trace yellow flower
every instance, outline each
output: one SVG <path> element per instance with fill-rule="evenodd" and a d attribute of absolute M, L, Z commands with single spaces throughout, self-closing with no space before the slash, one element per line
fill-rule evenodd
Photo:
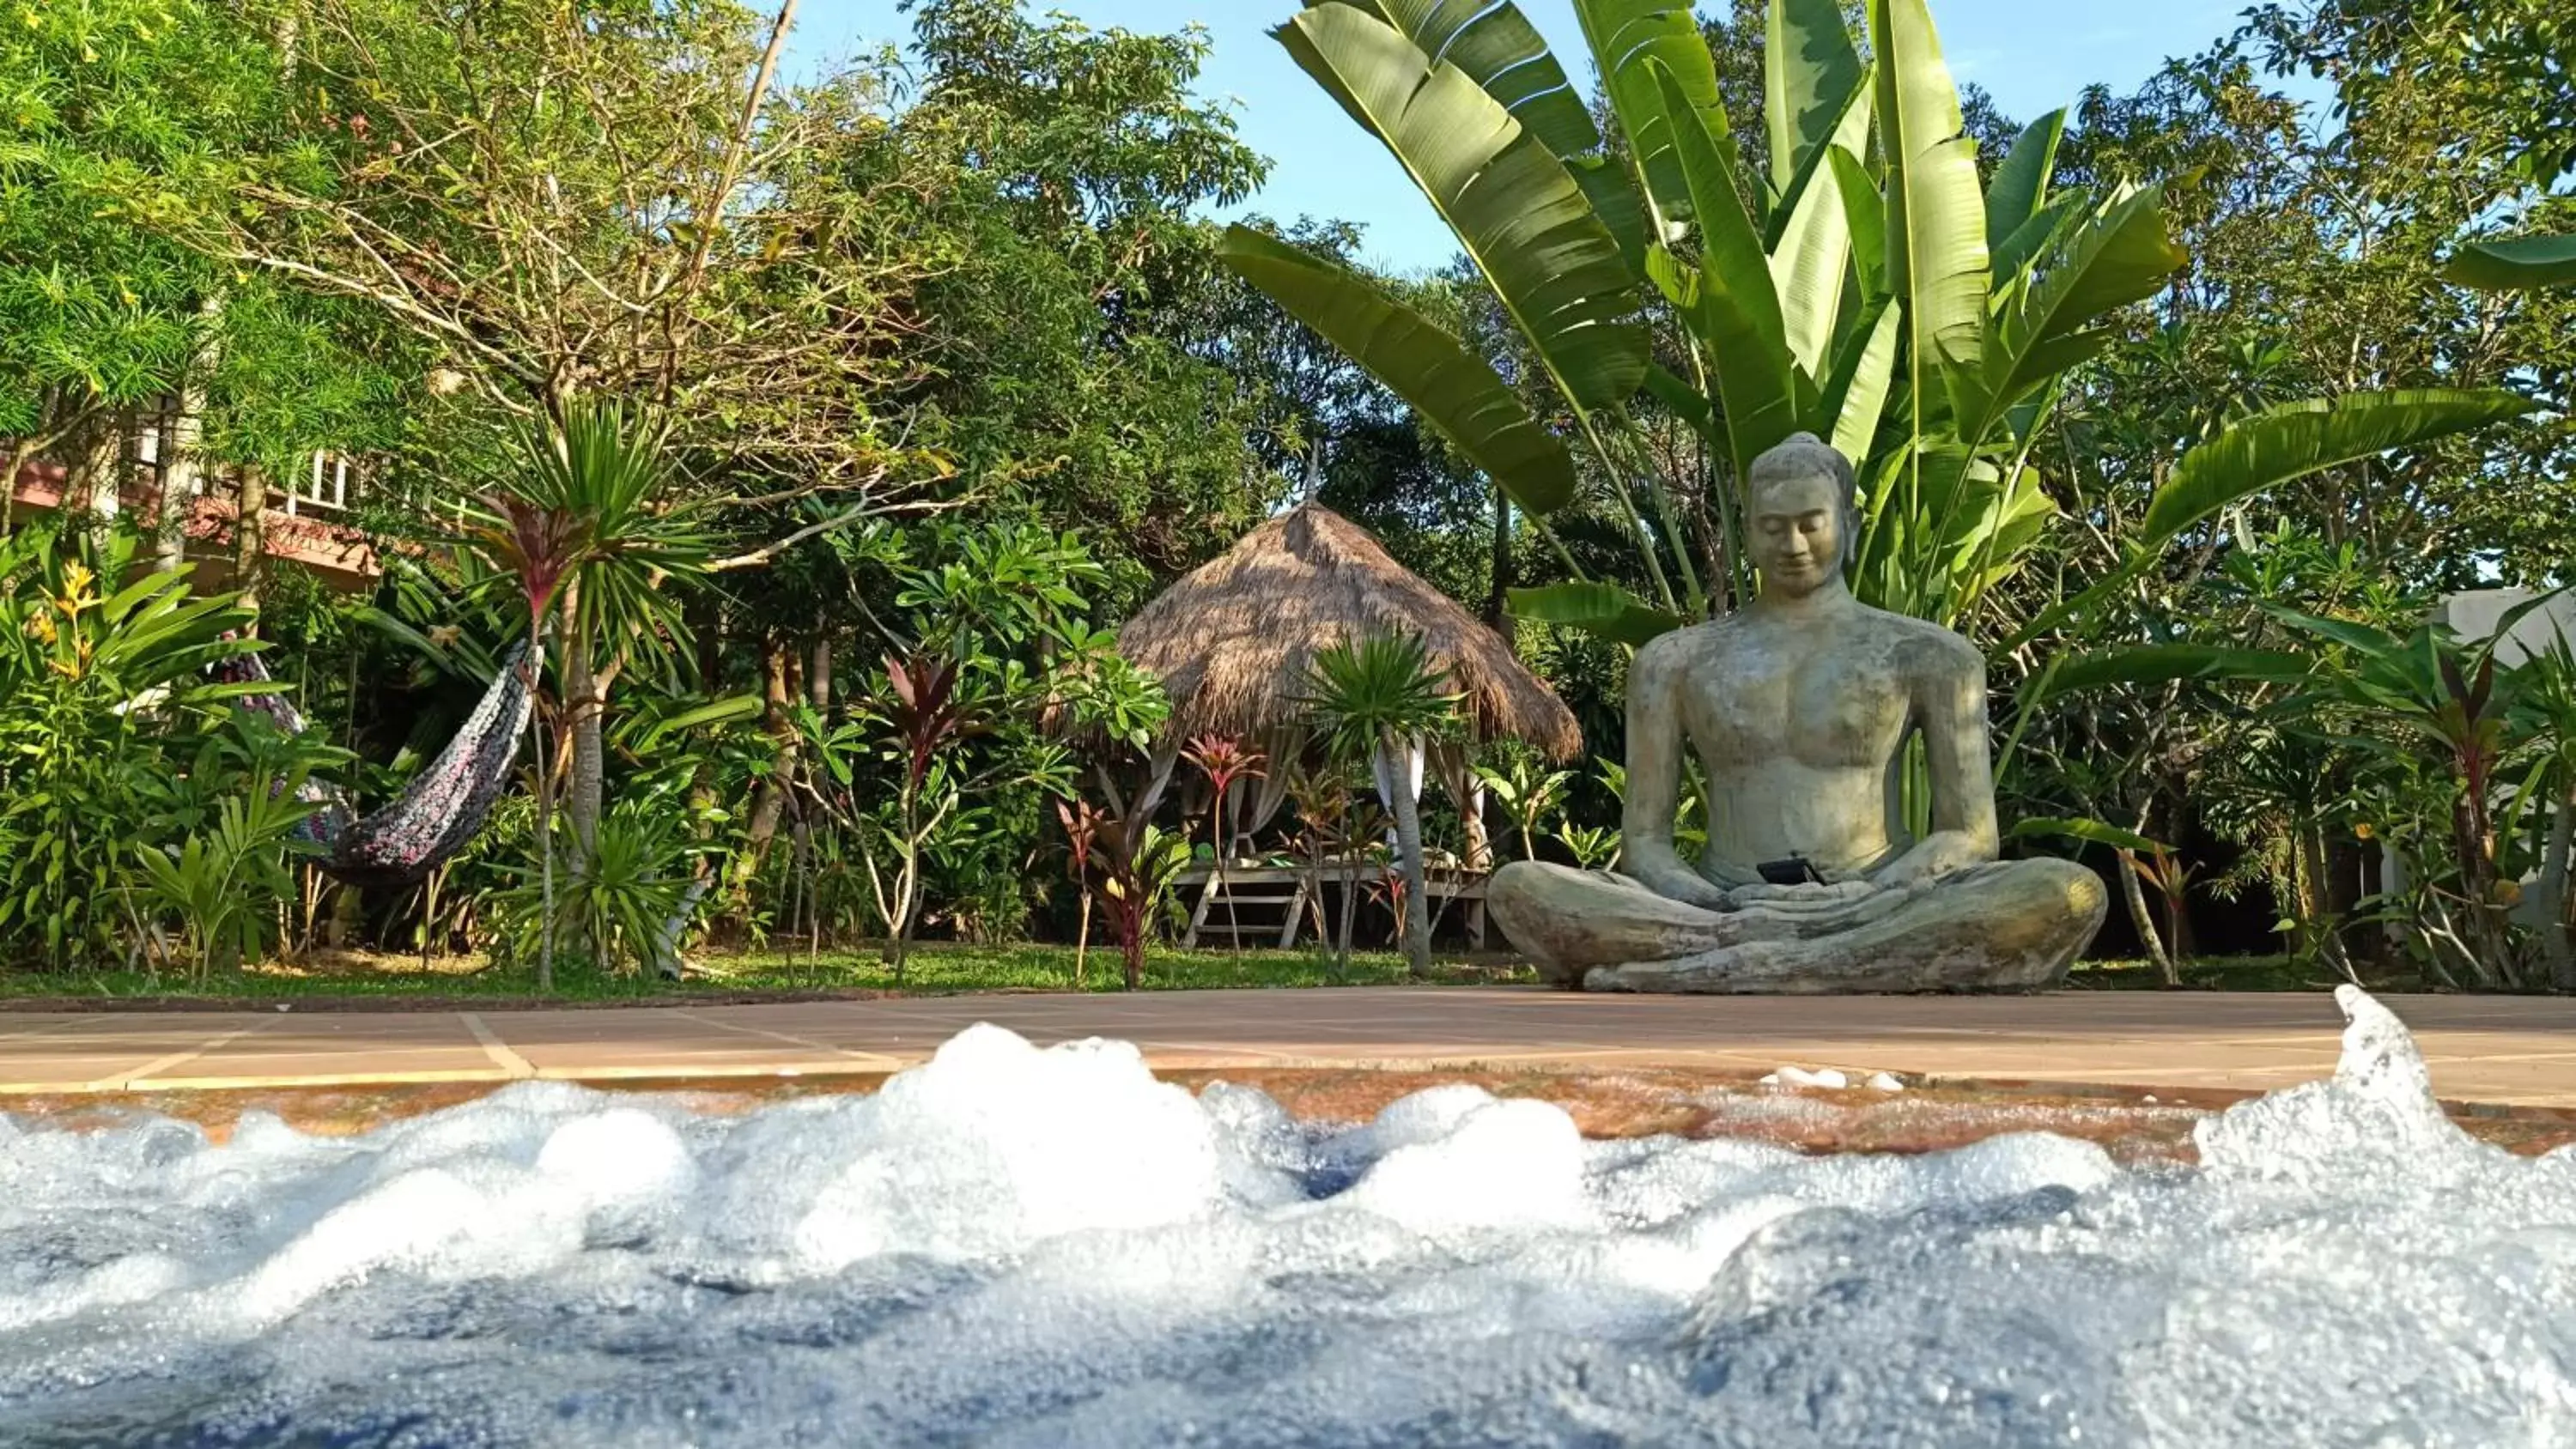
<path fill-rule="evenodd" d="M 83 594 L 94 580 L 94 574 L 82 563 L 76 560 L 67 564 L 64 571 L 66 594 L 71 597 Z"/>
<path fill-rule="evenodd" d="M 2354 830 L 2357 838 L 2364 841 L 2372 840 L 2375 836 L 2375 828 L 2367 822 L 2355 825 Z"/>
<path fill-rule="evenodd" d="M 23 632 L 28 636 L 48 645 L 55 642 L 58 632 L 50 616 L 42 613 L 29 615 L 23 626 Z"/>

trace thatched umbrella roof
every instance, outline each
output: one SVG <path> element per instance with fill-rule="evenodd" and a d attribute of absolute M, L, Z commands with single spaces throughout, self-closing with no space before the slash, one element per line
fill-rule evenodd
<path fill-rule="evenodd" d="M 1479 738 L 1519 738 L 1561 762 L 1581 753 L 1582 735 L 1572 714 L 1552 690 L 1521 663 L 1501 637 L 1445 595 L 1395 562 L 1367 532 L 1326 508 L 1310 502 L 1255 529 L 1223 555 L 1174 584 L 1124 626 L 1118 642 L 1122 656 L 1160 676 L 1174 704 L 1170 729 L 1180 739 L 1208 733 L 1250 738 L 1300 715 L 1310 661 L 1318 651 L 1371 635 L 1405 631 L 1422 637 L 1433 667 L 1445 669 Z"/>

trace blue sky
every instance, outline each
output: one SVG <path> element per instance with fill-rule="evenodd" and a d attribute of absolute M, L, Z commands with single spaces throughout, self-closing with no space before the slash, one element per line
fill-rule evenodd
<path fill-rule="evenodd" d="M 1033 0 L 1098 28 L 1168 31 L 1196 22 L 1209 32 L 1214 48 L 1201 82 L 1205 95 L 1234 103 L 1244 139 L 1274 162 L 1268 186 L 1246 209 L 1288 220 L 1304 215 L 1343 217 L 1365 225 L 1370 260 L 1403 270 L 1437 266 L 1453 251 L 1445 229 L 1381 147 L 1350 122 L 1294 64 L 1265 31 L 1299 8 L 1299 0 Z M 2143 80 L 2169 55 L 2192 54 L 2231 29 L 2246 0 L 1936 0 L 1932 10 L 1955 74 L 1987 87 L 2006 114 L 2024 120 L 2074 100 L 2083 86 L 2098 81 L 2125 88 Z M 847 56 L 908 36 L 908 20 L 891 0 L 806 0 L 793 44 L 803 62 Z M 1585 52 L 1569 0 L 1518 0 L 1568 64 Z"/>

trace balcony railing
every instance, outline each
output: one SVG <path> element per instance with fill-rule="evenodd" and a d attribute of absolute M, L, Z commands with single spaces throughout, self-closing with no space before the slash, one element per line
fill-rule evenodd
<path fill-rule="evenodd" d="M 259 530 L 266 555 L 311 567 L 347 586 L 363 586 L 381 571 L 368 541 L 343 520 L 363 486 L 364 468 L 347 456 L 326 451 L 312 455 L 305 469 L 270 483 Z M 12 484 L 13 503 L 21 511 L 57 511 L 68 507 L 156 520 L 180 445 L 173 413 L 164 407 L 142 413 L 119 447 L 114 487 L 87 489 L 86 496 L 65 500 L 72 486 L 68 468 L 56 460 L 38 460 L 22 465 Z M 229 471 L 186 472 L 190 496 L 181 525 L 188 549 L 218 576 L 229 569 L 240 502 L 240 479 Z"/>

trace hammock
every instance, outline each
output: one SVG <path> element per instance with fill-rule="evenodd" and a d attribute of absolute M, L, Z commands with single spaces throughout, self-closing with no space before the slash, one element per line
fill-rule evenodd
<path fill-rule="evenodd" d="M 503 658 L 482 700 L 443 753 L 409 781 L 393 802 L 375 814 L 357 817 L 344 790 L 314 781 L 303 786 L 298 796 L 316 807 L 296 833 L 325 852 L 316 863 L 334 879 L 358 887 L 400 887 L 415 884 L 462 850 L 476 833 L 505 787 L 533 708 L 523 668 L 527 647 L 522 641 Z M 239 706 L 265 716 L 288 734 L 303 734 L 306 720 L 282 694 L 264 693 L 242 697 Z M 221 683 L 265 683 L 272 679 L 257 655 L 244 655 L 217 664 L 212 671 Z"/>

